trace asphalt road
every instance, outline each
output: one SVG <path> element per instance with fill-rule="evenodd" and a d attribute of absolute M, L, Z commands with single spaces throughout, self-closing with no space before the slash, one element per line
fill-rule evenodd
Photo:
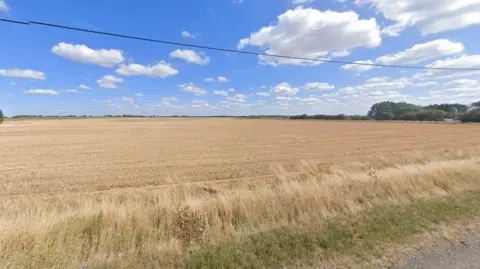
<path fill-rule="evenodd" d="M 440 249 L 430 252 L 411 255 L 406 262 L 407 263 L 394 269 L 480 269 L 480 236 L 478 237 L 473 237 L 459 242 L 446 248 Z"/>

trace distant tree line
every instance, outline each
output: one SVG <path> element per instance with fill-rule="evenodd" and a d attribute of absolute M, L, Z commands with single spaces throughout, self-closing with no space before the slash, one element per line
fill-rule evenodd
<path fill-rule="evenodd" d="M 294 120 L 303 119 L 324 120 L 370 120 L 371 118 L 367 116 L 357 115 L 346 115 L 342 114 L 334 115 L 329 115 L 319 114 L 313 115 L 301 114 L 303 115 L 291 116 L 288 118 L 292 119 L 296 119 Z"/>
<path fill-rule="evenodd" d="M 396 102 L 386 101 L 373 104 L 366 116 L 358 115 L 346 115 L 342 114 L 336 115 L 324 115 L 320 114 L 316 115 L 309 115 L 305 114 L 288 117 L 291 119 L 297 120 L 301 119 L 328 120 L 377 120 L 424 121 L 441 121 L 448 119 L 457 120 L 463 122 L 480 122 L 480 101 L 472 104 L 470 106 L 456 103 L 450 104 L 434 104 L 426 106 L 420 106 L 404 102 Z"/>
<path fill-rule="evenodd" d="M 393 102 L 387 101 L 374 104 L 368 112 L 367 116 L 373 119 L 380 120 L 394 120 L 417 121 L 442 121 L 445 119 L 452 119 L 464 122 L 478 122 L 478 115 L 480 112 L 479 108 L 480 102 L 475 102 L 469 106 L 462 104 L 436 104 L 425 106 L 418 106 L 413 104 L 402 102 Z"/>
<path fill-rule="evenodd" d="M 278 115 L 262 115 L 232 116 L 235 118 L 246 118 L 251 119 L 272 118 L 283 119 L 304 120 L 308 119 L 315 120 L 375 120 L 426 121 L 442 121 L 446 119 L 457 120 L 463 122 L 480 122 L 480 101 L 467 105 L 455 103 L 449 104 L 434 104 L 426 106 L 419 106 L 414 104 L 403 102 L 396 102 L 386 101 L 373 104 L 366 115 L 347 115 L 343 114 L 333 115 L 318 114 L 314 115 L 309 115 L 305 114 L 292 116 Z M 51 116 L 35 115 L 16 115 L 11 118 L 55 118 L 98 117 L 133 118 L 153 118 L 160 117 L 165 118 L 165 116 L 147 115 L 139 115 L 123 114 L 121 115 L 110 115 L 98 116 L 84 115 L 80 116 L 74 115 Z M 233 117 L 228 115 L 210 116 L 200 116 L 172 115 L 171 117 L 176 118 L 180 117 L 184 118 L 189 117 L 209 117 L 216 118 Z M 3 123 L 4 115 L 0 109 L 0 123 Z"/>

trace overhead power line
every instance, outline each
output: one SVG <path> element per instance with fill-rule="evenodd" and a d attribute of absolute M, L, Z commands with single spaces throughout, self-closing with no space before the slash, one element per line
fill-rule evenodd
<path fill-rule="evenodd" d="M 74 27 L 66 25 L 35 21 L 24 21 L 12 20 L 0 18 L 0 21 L 7 23 L 26 25 L 35 25 L 47 27 L 63 29 L 88 33 L 109 36 L 144 41 L 178 46 L 201 49 L 225 52 L 244 54 L 250 55 L 270 57 L 306 61 L 331 63 L 363 66 L 397 68 L 412 69 L 437 70 L 462 71 L 480 71 L 480 68 L 459 68 L 437 67 L 414 66 L 406 65 L 395 65 L 371 63 L 364 63 L 344 61 L 321 59 L 302 57 L 272 54 L 249 51 L 199 45 L 163 40 L 141 37 L 94 30 L 83 28 Z"/>

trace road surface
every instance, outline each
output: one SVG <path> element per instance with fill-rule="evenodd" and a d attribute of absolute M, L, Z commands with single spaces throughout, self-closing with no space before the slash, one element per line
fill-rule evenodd
<path fill-rule="evenodd" d="M 425 253 L 414 254 L 409 257 L 405 264 L 394 268 L 397 269 L 480 269 L 480 236 L 476 237 L 472 237 L 466 240 L 460 241 L 457 243 L 442 249 L 439 249 Z"/>

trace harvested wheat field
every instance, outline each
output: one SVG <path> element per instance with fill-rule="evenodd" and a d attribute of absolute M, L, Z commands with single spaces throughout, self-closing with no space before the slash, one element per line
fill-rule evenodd
<path fill-rule="evenodd" d="M 77 119 L 73 120 L 37 120 L 5 121 L 0 130 L 0 268 L 80 268 L 86 262 L 89 268 L 239 268 L 322 267 L 365 264 L 381 259 L 377 248 L 399 244 L 398 239 L 421 234 L 439 223 L 480 216 L 480 135 L 480 125 L 410 123 L 343 122 L 225 119 Z M 391 230 L 403 219 L 409 219 L 409 225 L 416 222 L 423 228 Z M 432 208 L 442 208 L 442 214 L 430 214 Z"/>

